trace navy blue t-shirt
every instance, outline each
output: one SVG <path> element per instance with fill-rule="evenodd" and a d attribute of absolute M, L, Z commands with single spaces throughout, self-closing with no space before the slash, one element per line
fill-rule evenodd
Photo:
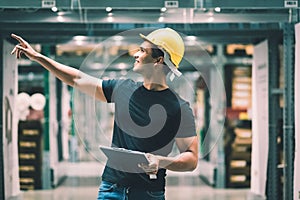
<path fill-rule="evenodd" d="M 112 146 L 133 150 L 150 153 L 157 155 L 167 156 L 172 150 L 175 138 L 181 138 L 195 136 L 195 123 L 193 113 L 188 102 L 179 97 L 173 90 L 167 89 L 160 91 L 154 91 L 146 89 L 141 82 L 135 82 L 129 79 L 119 80 L 103 80 L 102 87 L 108 103 L 115 103 L 115 113 Z M 157 179 L 151 179 L 137 167 L 128 169 L 127 170 L 124 163 L 124 169 L 120 166 L 116 167 L 108 161 L 103 174 L 102 180 L 120 184 L 121 185 L 147 189 L 148 190 L 164 190 L 166 171 L 165 169 L 160 169 L 157 175 Z"/>

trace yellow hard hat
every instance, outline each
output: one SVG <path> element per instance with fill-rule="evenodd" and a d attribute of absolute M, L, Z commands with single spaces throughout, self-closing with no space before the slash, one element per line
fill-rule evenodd
<path fill-rule="evenodd" d="M 140 34 L 141 37 L 146 40 L 159 47 L 159 48 L 163 48 L 169 55 L 172 62 L 175 66 L 177 68 L 178 68 L 184 54 L 184 43 L 180 35 L 174 30 L 170 28 L 163 28 L 155 30 L 146 36 L 142 34 Z"/>

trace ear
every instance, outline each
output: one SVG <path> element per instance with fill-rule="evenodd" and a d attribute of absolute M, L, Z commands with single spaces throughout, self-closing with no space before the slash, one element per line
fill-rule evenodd
<path fill-rule="evenodd" d="M 158 56 L 156 63 L 159 64 L 163 64 L 164 62 L 164 57 L 160 56 L 159 58 Z"/>

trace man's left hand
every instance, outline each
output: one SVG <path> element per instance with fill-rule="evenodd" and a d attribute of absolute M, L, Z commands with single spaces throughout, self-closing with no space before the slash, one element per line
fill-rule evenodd
<path fill-rule="evenodd" d="M 138 165 L 141 168 L 149 175 L 152 174 L 157 174 L 159 167 L 159 160 L 158 156 L 152 155 L 154 154 L 147 153 L 146 156 L 149 162 L 149 164 L 142 163 Z"/>

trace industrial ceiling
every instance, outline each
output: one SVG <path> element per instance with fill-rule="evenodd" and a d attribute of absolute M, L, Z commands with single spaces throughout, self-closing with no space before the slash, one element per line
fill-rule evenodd
<path fill-rule="evenodd" d="M 298 0 L 251 0 L 247 1 L 233 0 L 184 0 L 172 1 L 154 0 L 150 1 L 132 0 L 112 0 L 108 1 L 82 0 L 28 0 L 24 1 L 14 0 L 1 0 L 0 5 L 0 37 L 15 43 L 10 37 L 11 33 L 19 34 L 32 43 L 36 43 L 53 45 L 62 44 L 70 44 L 71 47 L 74 36 L 86 36 L 99 41 L 125 31 L 143 28 L 164 27 L 170 27 L 188 36 L 195 36 L 201 41 L 212 44 L 221 43 L 235 43 L 254 44 L 259 42 L 268 37 L 273 37 L 282 38 L 282 24 L 298 21 L 299 13 Z M 78 62 L 74 59 L 67 59 L 76 62 Z"/>
<path fill-rule="evenodd" d="M 188 35 L 196 35 L 210 42 L 256 42 L 260 37 L 264 37 L 272 32 L 279 32 L 281 23 L 298 20 L 298 1 L 268 0 L 251 0 L 247 1 L 233 0 L 228 1 L 214 0 L 188 0 L 170 1 L 154 0 L 150 1 L 124 0 L 97 1 L 93 0 L 28 0 L 24 1 L 12 0 L 2 0 L 0 3 L 0 23 L 1 37 L 8 39 L 11 32 L 17 33 L 22 35 L 32 42 L 47 43 L 58 43 L 67 41 L 72 37 L 76 35 L 99 36 L 110 36 L 122 31 L 130 29 L 146 27 L 163 27 L 168 26 Z"/>

